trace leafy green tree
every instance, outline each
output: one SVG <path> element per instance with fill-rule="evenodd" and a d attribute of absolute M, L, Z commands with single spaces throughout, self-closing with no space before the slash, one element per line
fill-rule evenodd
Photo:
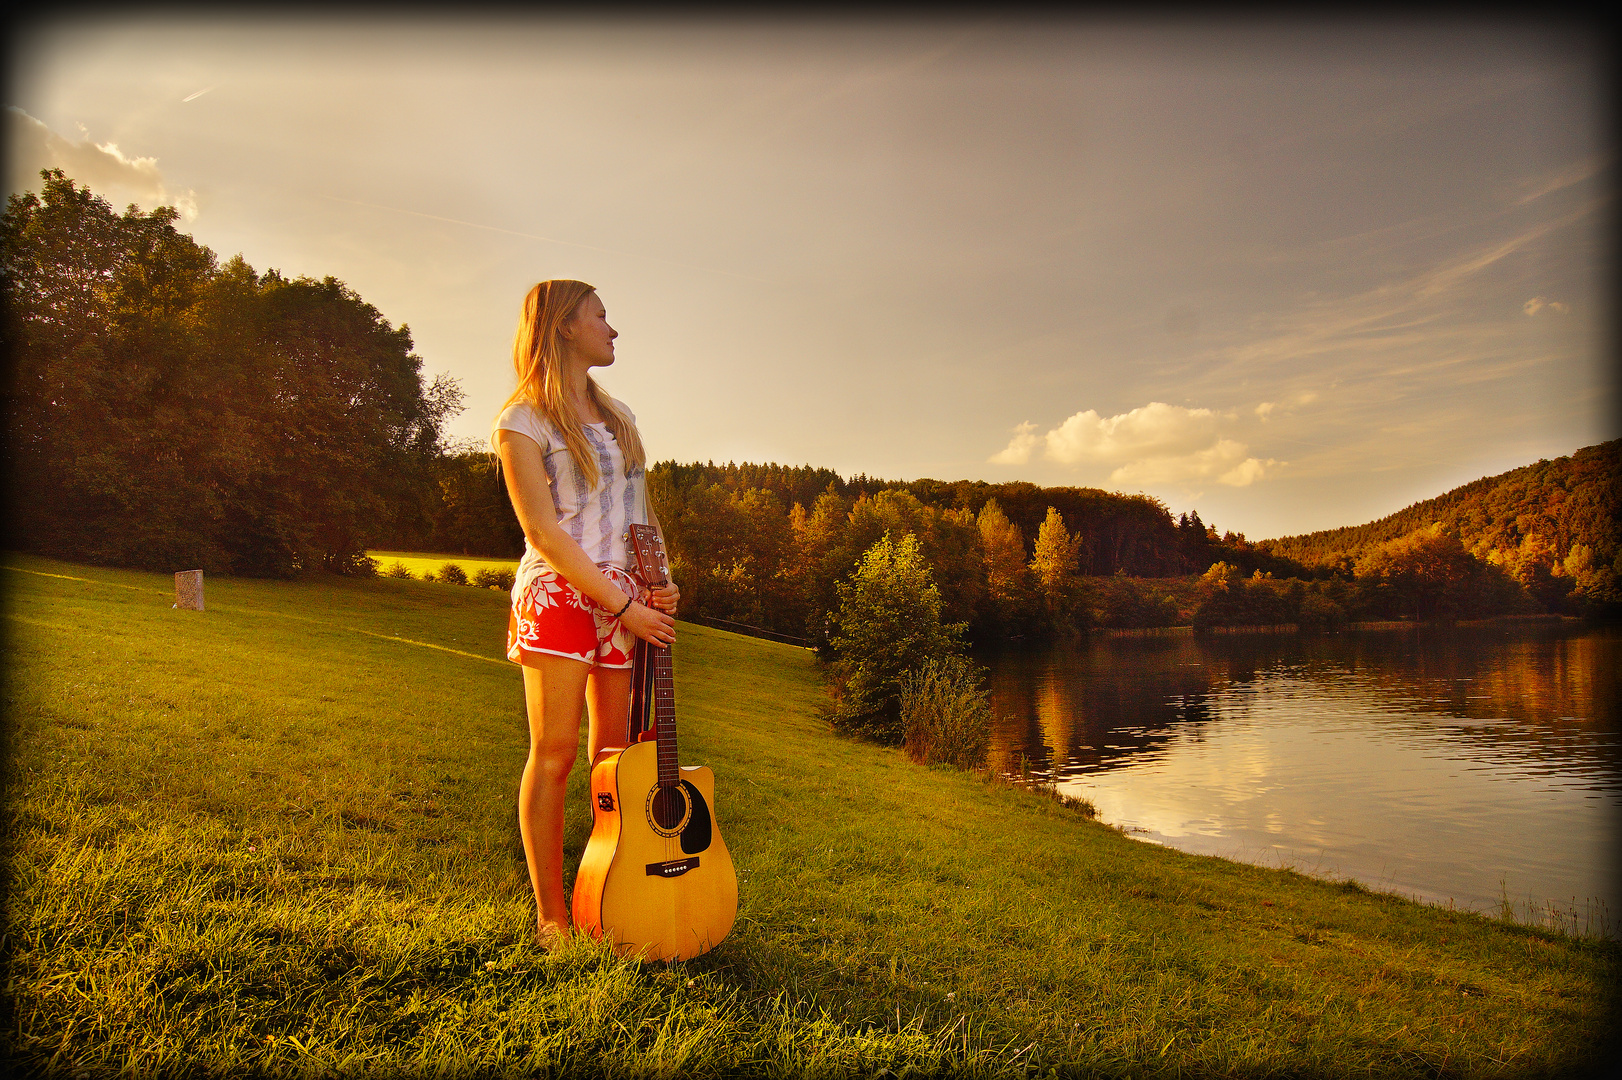
<path fill-rule="evenodd" d="M 850 580 L 839 585 L 840 604 L 833 639 L 835 704 L 830 718 L 837 728 L 892 744 L 900 742 L 904 734 L 899 701 L 903 676 L 929 660 L 962 654 L 962 625 L 941 622 L 941 599 L 917 537 L 909 534 L 894 540 L 886 533 L 862 557 Z"/>
<path fill-rule="evenodd" d="M 872 496 L 859 498 L 851 510 L 846 547 L 858 552 L 867 550 L 885 532 L 897 538 L 903 535 L 917 535 L 942 597 L 944 620 L 972 624 L 982 604 L 985 591 L 985 569 L 978 532 L 973 519 L 966 511 L 943 510 L 926 504 L 906 489 L 885 489 Z"/>
<path fill-rule="evenodd" d="M 443 454 L 434 464 L 432 473 L 439 498 L 424 509 L 428 535 L 421 545 L 425 550 L 508 557 L 521 555 L 524 545 L 524 539 L 497 464 L 484 450 L 463 449 L 459 452 Z"/>
<path fill-rule="evenodd" d="M 219 267 L 212 253 L 175 229 L 172 208 L 115 214 L 105 202 L 55 170 L 43 174 L 42 192 L 11 197 L 0 226 L 0 306 L 12 364 L 5 390 L 7 458 L 15 507 L 11 541 L 20 547 L 88 561 L 162 569 L 199 567 L 233 573 L 282 575 L 323 567 L 352 573 L 374 570 L 363 552 L 393 503 L 423 477 L 439 449 L 441 424 L 457 403 L 454 382 L 424 388 L 407 328 L 396 329 L 340 282 L 259 276 L 238 257 Z"/>

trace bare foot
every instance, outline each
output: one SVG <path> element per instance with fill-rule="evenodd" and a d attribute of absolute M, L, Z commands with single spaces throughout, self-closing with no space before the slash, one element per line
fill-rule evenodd
<path fill-rule="evenodd" d="M 537 929 L 537 938 L 540 945 L 549 951 L 554 950 L 561 946 L 570 932 L 570 926 L 564 923 L 539 922 Z"/>

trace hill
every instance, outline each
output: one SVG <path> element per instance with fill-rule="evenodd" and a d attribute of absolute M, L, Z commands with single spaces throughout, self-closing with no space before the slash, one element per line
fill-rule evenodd
<path fill-rule="evenodd" d="M 683 758 L 716 769 L 719 821 L 740 871 L 741 911 L 732 937 L 688 964 L 638 966 L 584 940 L 549 955 L 532 944 L 533 908 L 515 829 L 513 795 L 527 747 L 517 672 L 498 658 L 506 599 L 486 590 L 312 575 L 290 582 L 210 577 L 205 613 L 173 611 L 168 577 L 5 555 L 10 781 L 3 817 L 7 1009 L 0 1054 L 16 1073 L 686 1076 L 1395 1075 L 1568 1074 L 1598 1058 L 1618 948 L 1341 884 L 1142 844 L 1038 795 L 963 773 L 916 767 L 901 752 L 835 737 L 818 716 L 826 695 L 806 651 L 683 624 L 676 648 Z M 583 768 L 575 772 L 565 845 L 572 866 L 587 837 Z"/>
<path fill-rule="evenodd" d="M 1563 560 L 1577 547 L 1590 548 L 1595 564 L 1612 564 L 1622 549 L 1622 440 L 1611 440 L 1553 460 L 1543 460 L 1498 475 L 1479 479 L 1370 523 L 1257 542 L 1261 548 L 1312 567 L 1362 555 L 1367 550 L 1438 522 L 1456 532 L 1464 545 L 1480 558 L 1516 556 L 1531 549 L 1544 550 Z"/>

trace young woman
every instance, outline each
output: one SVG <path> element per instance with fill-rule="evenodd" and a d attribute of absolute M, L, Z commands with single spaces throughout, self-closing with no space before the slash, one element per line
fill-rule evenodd
<path fill-rule="evenodd" d="M 494 422 L 491 439 L 527 542 L 513 590 L 506 655 L 522 665 L 531 743 L 517 798 L 520 828 L 537 905 L 537 929 L 544 941 L 568 929 L 569 910 L 561 887 L 565 784 L 575 761 L 583 706 L 589 708 L 589 745 L 592 758 L 605 746 L 623 745 L 627 732 L 634 639 L 671 643 L 679 593 L 673 584 L 649 594 L 633 580 L 626 534 L 629 523 L 658 524 L 644 489 L 645 453 L 630 409 L 604 392 L 589 375 L 590 368 L 614 364 L 614 331 L 592 286 L 574 280 L 550 280 L 534 285 L 525 299 L 514 344 L 518 386 Z"/>

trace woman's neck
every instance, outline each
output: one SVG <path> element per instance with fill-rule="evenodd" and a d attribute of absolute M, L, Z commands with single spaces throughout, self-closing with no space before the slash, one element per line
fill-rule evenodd
<path fill-rule="evenodd" d="M 571 364 L 566 368 L 565 391 L 567 398 L 575 408 L 577 414 L 584 423 L 601 423 L 607 419 L 601 414 L 589 391 L 588 369 L 583 365 L 578 366 Z"/>

